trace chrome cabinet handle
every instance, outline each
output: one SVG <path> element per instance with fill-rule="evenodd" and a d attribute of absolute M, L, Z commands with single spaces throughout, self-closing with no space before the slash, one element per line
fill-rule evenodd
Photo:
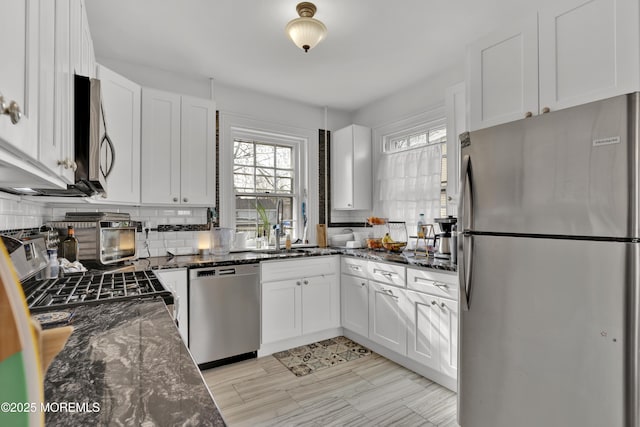
<path fill-rule="evenodd" d="M 296 285 L 299 286 L 301 286 L 301 281 L 296 281 Z"/>
<path fill-rule="evenodd" d="M 14 100 L 10 101 L 8 107 L 5 101 L 3 95 L 0 94 L 0 114 L 9 115 L 11 120 L 12 124 L 16 124 L 21 120 L 22 114 L 18 103 Z"/>
<path fill-rule="evenodd" d="M 449 286 L 445 283 L 438 282 L 434 281 L 433 283 L 436 287 L 443 288 L 447 289 L 448 287 Z"/>
<path fill-rule="evenodd" d="M 445 303 L 443 302 L 442 301 L 441 306 L 443 309 L 447 307 Z"/>
<path fill-rule="evenodd" d="M 174 197 L 173 200 L 173 202 L 178 202 L 178 198 L 176 197 Z"/>
<path fill-rule="evenodd" d="M 303 279 L 303 284 L 308 285 L 309 283 L 309 281 L 305 279 L 304 281 Z"/>
<path fill-rule="evenodd" d="M 62 161 L 58 159 L 57 164 L 59 166 L 63 166 L 65 170 L 66 169 L 74 168 L 74 164 L 75 165 L 75 169 L 72 169 L 75 171 L 77 168 L 77 164 L 68 159 L 66 159 Z"/>
<path fill-rule="evenodd" d="M 434 300 L 432 300 L 431 303 L 431 305 L 435 305 L 438 303 Z"/>
<path fill-rule="evenodd" d="M 74 161 L 72 161 L 71 164 L 71 168 L 74 172 L 78 170 L 77 169 L 78 167 L 76 162 Z"/>
<path fill-rule="evenodd" d="M 358 266 L 352 265 L 348 266 L 351 267 L 349 268 L 355 271 L 361 271 L 361 268 Z"/>
<path fill-rule="evenodd" d="M 186 202 L 184 203 L 188 202 L 188 200 L 185 196 L 185 198 L 183 198 L 183 202 Z"/>
<path fill-rule="evenodd" d="M 365 284 L 367 283 L 363 282 L 361 283 L 361 287 L 363 287 L 367 285 Z"/>

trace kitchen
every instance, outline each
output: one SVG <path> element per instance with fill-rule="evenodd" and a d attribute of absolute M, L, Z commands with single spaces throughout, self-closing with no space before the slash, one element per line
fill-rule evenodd
<path fill-rule="evenodd" d="M 181 278 L 175 286 L 189 286 L 183 258 L 211 249 L 208 229 L 215 224 L 248 234 L 247 246 L 254 247 L 261 233 L 271 240 L 276 222 L 292 242 L 319 243 L 325 223 L 330 245 L 339 246 L 338 236 L 379 231 L 364 224 L 372 215 L 406 223 L 408 247 L 414 246 L 419 213 L 425 213 L 428 224 L 459 212 L 458 188 L 472 185 L 470 179 L 459 180 L 460 171 L 480 171 L 478 164 L 461 163 L 466 146 L 458 144 L 458 135 L 484 129 L 530 117 L 535 124 L 544 114 L 640 90 L 638 2 L 627 0 L 500 2 L 447 5 L 417 2 L 402 7 L 378 4 L 374 13 L 366 2 L 317 3 L 316 17 L 328 26 L 327 38 L 304 54 L 283 34 L 286 23 L 296 17 L 295 3 L 282 1 L 270 6 L 243 1 L 250 13 L 231 2 L 187 8 L 172 4 L 105 5 L 95 0 L 7 4 L 2 16 L 17 16 L 3 31 L 5 41 L 19 33 L 20 43 L 2 43 L 13 65 L 0 71 L 5 113 L 0 124 L 0 182 L 9 192 L 0 197 L 0 230 L 9 232 L 38 228 L 47 222 L 64 220 L 67 213 L 100 212 L 126 214 L 137 223 L 137 263 L 154 262 L 170 253 Z M 463 286 L 454 296 L 437 294 L 439 284 L 458 284 L 454 267 L 441 271 L 436 264 L 420 265 L 409 248 L 399 263 L 357 258 L 341 252 L 316 254 L 260 263 L 262 342 L 256 359 L 333 337 L 345 336 L 423 377 L 454 391 L 467 381 L 495 381 L 474 376 L 480 359 L 466 352 L 463 322 L 475 317 Z M 408 314 L 395 342 L 376 343 L 370 331 L 340 310 L 346 291 L 354 298 L 361 278 L 372 295 L 390 293 L 382 302 L 416 293 L 440 304 L 458 300 L 462 338 L 447 350 L 468 366 L 469 377 L 449 373 L 442 363 L 436 370 L 410 357 Z M 513 392 L 525 379 L 511 380 L 521 367 L 505 363 L 503 373 L 512 383 L 500 383 L 512 396 L 491 393 L 490 408 L 498 419 L 475 406 L 484 400 L 461 397 L 462 413 L 447 420 L 423 419 L 424 424 L 497 425 L 527 424 L 596 425 L 617 425 L 637 425 L 637 391 L 631 383 L 623 394 L 619 371 L 599 370 L 599 380 L 609 375 L 617 380 L 597 383 L 612 393 L 607 405 L 592 405 L 592 388 L 575 397 L 553 396 L 572 411 L 564 411 L 536 394 L 548 419 L 525 403 L 531 395 Z M 73 129 L 72 71 L 101 80 L 104 115 L 96 119 L 116 148 L 105 194 L 82 198 L 26 196 L 18 188 L 52 189 L 74 184 Z M 332 292 L 322 295 L 333 308 L 319 332 L 265 336 L 264 324 L 278 325 L 281 300 L 264 284 L 286 282 L 311 273 L 295 271 L 303 262 L 331 283 Z M 484 189 L 481 181 L 475 183 L 474 195 L 485 195 L 494 205 L 478 204 L 476 225 L 483 225 L 483 213 L 507 212 L 502 232 L 605 238 L 626 242 L 627 231 L 603 225 L 628 221 L 599 205 L 595 216 L 572 223 L 564 211 L 540 211 L 549 229 L 527 228 L 531 216 Z M 341 130 L 358 131 L 356 125 L 370 129 L 369 172 L 335 155 Z M 637 343 L 632 328 L 614 325 L 592 325 L 612 342 L 631 350 Z M 530 172 L 561 198 L 585 194 L 566 174 L 554 182 L 548 175 Z M 593 146 L 603 150 L 620 147 L 617 133 L 593 137 Z M 462 239 L 460 256 L 483 242 L 471 225 Z M 495 158 L 526 170 L 520 154 L 500 147 Z M 255 165 L 266 148 L 287 160 L 270 168 Z M 464 283 L 484 277 L 474 258 L 472 274 L 460 260 L 458 266 Z M 592 361 L 564 373 L 566 382 L 574 381 L 598 363 Z M 284 203 L 285 222 L 276 217 L 276 199 L 267 194 L 271 184 Z M 607 268 L 622 272 L 626 255 L 604 247 L 617 261 Z M 549 160 L 550 146 L 527 152 L 531 159 Z M 433 292 L 422 293 L 408 285 L 429 280 Z M 406 150 L 416 135 L 428 142 L 424 148 Z M 250 31 L 237 31 L 230 17 L 245 21 Z M 347 206 L 363 194 L 370 195 L 364 207 Z M 10 123 L 18 104 L 23 115 L 16 126 Z M 553 244 L 549 244 L 549 257 L 532 257 L 551 266 Z M 556 190 L 557 182 L 578 190 L 575 194 Z M 602 295 L 578 290 L 579 301 Z M 546 297 L 568 303 L 565 296 L 547 291 Z M 348 178 L 363 191 L 346 192 Z M 269 317 L 263 304 L 271 298 L 274 315 Z M 278 183 L 256 179 L 267 171 Z M 619 295 L 612 292 L 604 301 L 612 306 Z M 495 247 L 495 253 L 507 258 L 509 250 Z M 603 187 L 619 200 L 621 190 Z M 533 367 L 549 368 L 522 355 Z M 407 27 L 416 30 L 416 36 L 403 35 Z M 531 202 L 547 202 L 539 192 Z M 558 277 L 578 281 L 550 268 Z M 377 423 L 403 422 L 392 417 Z M 575 345 L 589 345 L 589 335 Z M 622 356 L 616 352 L 614 362 L 623 364 Z M 400 281 L 394 285 L 381 271 Z M 528 348 L 525 338 L 515 350 Z M 208 384 L 217 403 L 215 384 Z M 619 312 L 634 313 L 630 304 Z M 490 252 L 476 250 L 477 259 Z M 560 148 L 556 157 L 568 155 Z"/>

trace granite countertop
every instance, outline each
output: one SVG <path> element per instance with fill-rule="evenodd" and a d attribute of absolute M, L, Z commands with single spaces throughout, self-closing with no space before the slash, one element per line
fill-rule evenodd
<path fill-rule="evenodd" d="M 102 304 L 75 308 L 73 325 L 75 329 L 64 348 L 53 361 L 45 377 L 45 402 L 52 404 L 70 402 L 89 405 L 87 411 L 50 411 L 46 413 L 46 424 L 60 426 L 97 425 L 171 425 L 224 426 L 224 421 L 199 371 L 180 337 L 167 309 L 161 299 L 106 302 Z"/>
<path fill-rule="evenodd" d="M 314 256 L 339 255 L 351 256 L 370 260 L 405 264 L 413 267 L 433 269 L 452 272 L 457 272 L 457 266 L 447 260 L 441 260 L 431 257 L 415 257 L 412 251 L 407 251 L 398 254 L 364 249 L 326 248 L 312 248 L 306 247 L 276 254 L 256 251 L 236 252 L 221 256 L 207 255 L 182 255 L 171 257 L 154 257 L 138 260 L 131 266 L 137 270 L 156 269 L 189 268 L 212 267 L 237 264 L 256 263 L 263 261 L 277 259 L 300 258 Z"/>

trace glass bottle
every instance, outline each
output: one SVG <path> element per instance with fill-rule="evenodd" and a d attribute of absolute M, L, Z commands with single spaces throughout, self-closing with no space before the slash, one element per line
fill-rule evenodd
<path fill-rule="evenodd" d="M 68 226 L 68 232 L 67 236 L 62 243 L 63 255 L 69 262 L 74 262 L 78 260 L 78 241 L 75 235 L 73 226 Z"/>
<path fill-rule="evenodd" d="M 423 229 L 421 228 L 425 225 L 425 221 L 426 222 L 424 213 L 420 213 L 419 216 L 417 223 L 417 236 L 420 237 L 424 237 Z"/>

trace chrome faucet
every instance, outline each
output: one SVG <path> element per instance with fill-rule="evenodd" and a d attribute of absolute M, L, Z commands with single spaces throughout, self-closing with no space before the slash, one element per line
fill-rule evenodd
<path fill-rule="evenodd" d="M 276 251 L 280 251 L 280 238 L 282 234 L 283 224 L 282 226 L 283 207 L 283 203 L 282 199 L 278 199 L 276 205 L 276 225 L 274 226 L 275 232 L 275 247 Z"/>

